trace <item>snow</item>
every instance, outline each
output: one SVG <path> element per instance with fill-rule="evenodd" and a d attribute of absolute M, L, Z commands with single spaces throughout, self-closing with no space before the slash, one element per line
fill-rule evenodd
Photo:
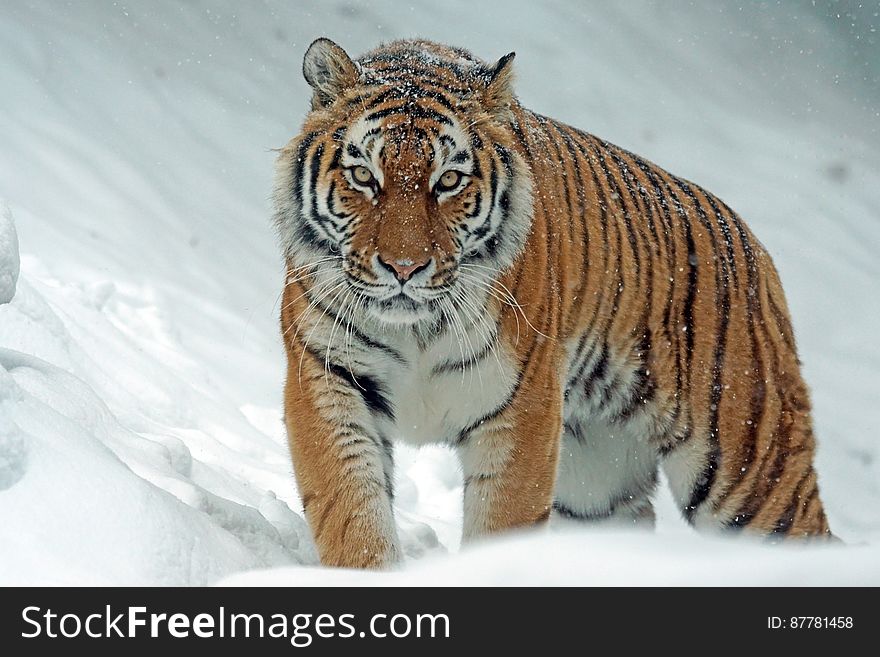
<path fill-rule="evenodd" d="M 880 359 L 874 341 L 880 324 L 879 263 L 874 254 L 880 239 L 877 21 L 868 10 L 838 20 L 819 7 L 768 4 L 741 9 L 725 4 L 509 2 L 504 12 L 462 0 L 406 6 L 386 0 L 291 3 L 173 2 L 114 4 L 95 1 L 63 5 L 46 0 L 11 5 L 0 16 L 0 439 L 0 584 L 696 584 L 880 584 L 880 454 L 878 446 Z M 307 44 L 325 34 L 356 54 L 394 37 L 421 35 L 471 48 L 489 60 L 515 49 L 519 96 L 527 106 L 603 136 L 713 190 L 742 213 L 774 257 L 787 291 L 807 378 L 813 390 L 822 489 L 832 526 L 850 547 L 783 546 L 696 536 L 680 522 L 667 492 L 660 492 L 658 532 L 650 534 L 567 528 L 492 541 L 459 552 L 461 480 L 451 453 L 438 447 L 398 452 L 396 512 L 408 561 L 400 571 L 382 574 L 325 570 L 317 562 L 293 480 L 279 413 L 284 359 L 276 323 L 283 270 L 268 218 L 274 152 L 297 131 L 309 101 L 299 64 Z"/>
<path fill-rule="evenodd" d="M 20 269 L 20 258 L 18 248 L 18 240 L 11 212 L 7 207 L 0 206 L 0 304 L 8 303 L 14 296 Z"/>
<path fill-rule="evenodd" d="M 685 535 L 650 536 L 646 534 L 592 530 L 532 534 L 498 539 L 490 544 L 476 545 L 452 558 L 428 558 L 409 564 L 405 570 L 387 573 L 301 568 L 283 568 L 240 573 L 222 581 L 229 586 L 472 586 L 476 584 L 490 586 L 668 586 L 672 584 L 684 586 L 803 586 L 835 584 L 841 586 L 877 585 L 880 562 L 876 549 L 863 546 L 849 547 L 788 548 L 770 547 L 749 541 L 733 541 L 703 536 Z"/>

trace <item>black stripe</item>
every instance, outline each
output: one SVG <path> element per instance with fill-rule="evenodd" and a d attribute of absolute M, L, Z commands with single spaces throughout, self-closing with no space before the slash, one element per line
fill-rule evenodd
<path fill-rule="evenodd" d="M 482 194 L 480 190 L 477 190 L 474 195 L 473 208 L 471 211 L 466 213 L 465 218 L 468 219 L 472 219 L 478 216 L 482 209 Z"/>
<path fill-rule="evenodd" d="M 571 198 L 572 194 L 571 185 L 564 163 L 564 159 L 563 154 L 559 146 L 559 132 L 558 127 L 553 120 L 548 120 L 541 115 L 537 115 L 538 120 L 554 150 L 556 159 L 560 164 L 559 170 L 556 179 L 562 183 L 562 193 L 565 203 L 569 240 L 573 240 L 574 226 L 574 213 Z M 551 128 L 555 128 L 555 132 L 551 132 Z"/>
<path fill-rule="evenodd" d="M 325 201 L 328 209 L 333 217 L 341 220 L 341 223 L 334 222 L 334 226 L 337 231 L 342 232 L 346 223 L 350 220 L 351 216 L 349 213 L 338 212 L 335 207 L 334 198 L 336 187 L 336 181 L 334 180 L 329 184 L 327 195 Z"/>
<path fill-rule="evenodd" d="M 709 441 L 710 447 L 705 466 L 696 481 L 689 500 L 683 511 L 687 521 L 692 523 L 697 510 L 706 500 L 715 482 L 721 459 L 721 451 L 716 431 L 710 433 Z M 713 418 L 713 424 L 717 425 L 717 417 Z M 717 412 L 713 414 L 717 416 Z"/>
<path fill-rule="evenodd" d="M 621 190 L 610 170 L 604 158 L 603 150 L 598 142 L 592 145 L 599 162 L 600 168 L 604 174 L 609 187 L 622 212 L 623 223 L 627 233 L 627 236 L 633 256 L 633 261 L 636 281 L 641 281 L 641 260 L 639 251 L 630 213 Z M 621 273 L 621 287 L 623 284 L 623 277 Z"/>
<path fill-rule="evenodd" d="M 577 153 L 571 136 L 566 130 L 566 125 L 555 124 L 557 130 L 561 136 L 569 154 L 576 179 L 575 190 L 578 202 L 578 213 L 576 218 L 580 220 L 583 233 L 582 246 L 582 274 L 579 287 L 576 292 L 578 299 L 589 284 L 589 276 L 592 264 L 589 257 L 589 248 L 590 240 L 586 210 L 586 200 L 584 194 L 584 185 Z"/>
<path fill-rule="evenodd" d="M 311 213 L 310 218 L 323 232 L 325 237 L 329 242 L 334 243 L 338 241 L 337 237 L 332 232 L 340 230 L 331 219 L 321 214 L 317 205 L 317 184 L 320 171 L 321 160 L 324 153 L 324 144 L 320 143 L 311 155 L 310 168 L 310 177 Z"/>
<path fill-rule="evenodd" d="M 420 127 L 411 124 L 407 126 L 409 140 L 414 143 L 419 143 L 425 150 L 425 145 L 429 144 L 430 140 L 428 132 Z M 432 148 L 427 153 L 426 159 L 431 163 L 434 156 Z"/>
<path fill-rule="evenodd" d="M 600 512 L 577 512 L 558 500 L 554 500 L 552 508 L 565 517 L 578 520 L 599 520 L 611 517 L 621 505 L 638 501 L 648 496 L 657 484 L 657 473 L 656 469 L 644 480 L 636 483 L 636 489 L 623 489 L 610 496 L 608 502 L 608 510 Z"/>
<path fill-rule="evenodd" d="M 303 201 L 303 186 L 304 182 L 303 175 L 308 150 L 321 133 L 317 131 L 305 135 L 297 148 L 297 155 L 293 160 L 291 168 L 291 175 L 292 185 L 291 192 L 293 199 L 292 204 L 297 211 L 304 214 Z M 317 250 L 323 245 L 322 237 L 306 222 L 300 221 L 295 234 L 297 239 L 303 244 Z"/>
<path fill-rule="evenodd" d="M 385 481 L 385 490 L 391 502 L 393 503 L 394 497 L 393 474 L 393 446 L 389 439 L 385 436 L 380 434 L 381 445 L 387 460 L 391 467 L 386 467 L 386 463 L 383 463 L 383 470 Z"/>
<path fill-rule="evenodd" d="M 447 149 L 447 154 L 455 150 L 456 150 L 457 145 L 454 139 L 450 136 L 444 134 L 439 137 L 438 141 L 441 146 L 445 145 Z"/>
<path fill-rule="evenodd" d="M 448 360 L 434 366 L 430 372 L 430 377 L 434 377 L 442 374 L 446 374 L 454 372 L 461 372 L 476 366 L 491 353 L 496 343 L 498 335 L 497 331 L 486 343 L 481 350 L 463 361 L 459 360 Z"/>
<path fill-rule="evenodd" d="M 425 77 L 438 78 L 438 72 L 443 71 L 453 76 L 457 81 L 467 83 L 473 76 L 473 67 L 466 68 L 454 62 L 435 59 L 423 51 L 409 48 L 393 52 L 379 53 L 360 59 L 359 63 L 367 68 L 365 72 L 370 73 L 374 72 L 379 74 L 380 79 L 385 79 L 384 73 L 391 71 L 411 77 Z M 383 67 L 373 65 L 378 63 L 388 65 Z"/>
<path fill-rule="evenodd" d="M 456 108 L 446 95 L 437 91 L 415 86 L 408 86 L 404 88 L 392 87 L 383 91 L 376 95 L 366 107 L 368 110 L 373 109 L 379 105 L 391 99 L 404 101 L 415 98 L 425 98 L 433 100 L 452 112 L 456 112 Z"/>
<path fill-rule="evenodd" d="M 684 227 L 687 253 L 687 262 L 688 272 L 686 293 L 681 312 L 685 336 L 684 372 L 686 380 L 685 384 L 687 389 L 690 389 L 695 339 L 695 328 L 693 312 L 698 282 L 698 259 L 690 221 L 678 197 L 667 183 L 664 183 L 671 200 L 681 223 Z M 692 410 L 688 409 L 687 425 L 693 424 Z M 690 435 L 689 430 L 685 435 Z M 686 389 L 680 385 L 680 389 Z"/>
<path fill-rule="evenodd" d="M 329 166 L 328 171 L 334 170 L 338 168 L 340 164 L 342 153 L 342 148 L 340 147 L 335 149 L 333 157 Z"/>
<path fill-rule="evenodd" d="M 527 158 L 533 159 L 534 155 L 532 152 L 525 134 L 521 126 L 515 117 L 514 117 L 510 124 L 510 126 L 518 140 L 522 146 Z M 527 118 L 534 115 L 526 110 L 524 110 L 526 119 Z"/>
<path fill-rule="evenodd" d="M 350 421 L 343 421 L 335 424 L 336 432 L 339 436 L 363 437 L 370 436 L 369 431 L 362 425 L 358 423 Z M 313 356 L 323 365 L 323 357 L 316 351 L 310 349 L 309 353 Z"/>
<path fill-rule="evenodd" d="M 668 201 L 660 183 L 657 174 L 647 162 L 636 156 L 632 156 L 638 167 L 645 175 L 652 187 L 655 199 L 659 204 L 662 211 L 663 227 L 663 233 L 668 239 L 668 244 L 665 239 L 666 249 L 666 261 L 670 280 L 663 313 L 662 328 L 669 343 L 675 345 L 676 378 L 675 403 L 671 424 L 675 424 L 680 416 L 683 396 L 682 383 L 683 371 L 681 348 L 681 333 L 670 321 L 672 316 L 675 290 L 675 282 L 679 278 L 673 274 L 677 271 L 677 249 L 672 217 Z M 696 272 L 689 259 L 688 265 L 689 277 Z"/>
<path fill-rule="evenodd" d="M 595 521 L 609 518 L 613 513 L 613 509 L 599 513 L 593 513 L 577 512 L 555 499 L 552 505 L 552 509 L 562 516 L 569 519 L 581 521 Z"/>
<path fill-rule="evenodd" d="M 593 393 L 597 383 L 604 380 L 608 370 L 609 356 L 609 352 L 607 344 L 603 343 L 602 350 L 598 359 L 591 372 L 582 383 L 585 397 L 590 398 Z"/>
<path fill-rule="evenodd" d="M 490 160 L 491 165 L 490 182 L 490 195 L 487 215 L 483 222 L 469 233 L 476 239 L 471 248 L 475 248 L 479 246 L 484 237 L 489 233 L 492 228 L 492 219 L 493 211 L 496 205 L 498 188 L 499 185 L 497 167 L 494 159 Z"/>
<path fill-rule="evenodd" d="M 483 177 L 481 164 L 479 159 L 475 153 L 472 159 L 471 176 L 478 179 L 482 179 Z"/>
<path fill-rule="evenodd" d="M 642 339 L 637 348 L 637 354 L 640 364 L 635 373 L 635 378 L 629 389 L 629 395 L 625 406 L 617 413 L 615 420 L 619 422 L 627 420 L 638 410 L 645 407 L 653 399 L 656 389 L 656 384 L 648 372 L 649 368 L 647 364 L 651 349 L 650 329 L 646 327 L 643 331 Z"/>
<path fill-rule="evenodd" d="M 574 370 L 574 374 L 570 376 L 566 383 L 566 389 L 571 388 L 584 376 L 584 372 L 595 350 L 596 341 L 592 342 L 590 348 L 585 354 L 583 352 L 592 334 L 588 328 L 583 331 L 574 356 L 571 360 L 570 371 Z"/>
<path fill-rule="evenodd" d="M 380 351 L 400 364 L 408 366 L 408 362 L 403 355 L 399 351 L 388 345 L 379 342 L 371 338 L 362 332 L 352 324 L 348 329 L 352 337 L 358 340 L 371 349 Z M 305 295 L 309 302 L 326 315 L 332 316 L 334 313 L 325 305 L 321 301 L 317 301 L 312 295 L 312 290 L 306 290 Z"/>
<path fill-rule="evenodd" d="M 812 469 L 808 469 L 807 471 L 798 482 L 792 492 L 790 504 L 776 522 L 772 530 L 772 534 L 787 534 L 790 530 L 797 515 L 798 508 L 803 504 L 803 500 L 801 499 L 800 490 L 804 483 L 808 480 L 812 473 Z"/>
<path fill-rule="evenodd" d="M 394 411 L 391 402 L 386 395 L 385 389 L 376 378 L 363 374 L 356 376 L 346 368 L 332 361 L 329 361 L 329 368 L 332 373 L 345 381 L 360 394 L 367 406 L 372 412 L 384 415 L 393 421 Z"/>
<path fill-rule="evenodd" d="M 292 190 L 297 206 L 301 208 L 303 203 L 302 186 L 303 182 L 302 178 L 307 151 L 311 146 L 320 133 L 316 131 L 308 134 L 302 139 L 297 150 L 297 156 L 293 161 L 292 165 L 291 178 L 293 182 L 293 188 Z"/>
<path fill-rule="evenodd" d="M 595 168 L 592 157 L 588 155 L 586 147 L 579 145 L 590 169 L 591 175 L 595 188 L 600 210 L 600 217 L 603 230 L 604 266 L 607 271 L 610 258 L 608 232 L 609 203 Z M 606 323 L 602 330 L 604 334 L 612 325 L 623 289 L 622 278 L 619 285 L 614 286 L 614 292 L 611 302 L 611 309 Z M 616 230 L 616 271 L 620 272 L 622 265 L 622 235 L 619 222 L 614 222 Z M 603 286 L 601 302 L 605 301 L 605 291 Z M 598 314 L 598 305 L 596 310 Z"/>
<path fill-rule="evenodd" d="M 576 422 L 572 424 L 565 422 L 564 425 L 564 430 L 568 432 L 575 440 L 579 444 L 583 445 L 587 443 L 581 427 L 580 423 Z"/>
<path fill-rule="evenodd" d="M 720 464 L 721 452 L 719 437 L 719 425 L 720 403 L 722 388 L 722 378 L 730 311 L 729 287 L 725 284 L 727 277 L 726 259 L 718 257 L 716 268 L 716 296 L 721 293 L 716 334 L 712 386 L 710 393 L 710 430 L 707 438 L 710 446 L 706 464 L 695 486 L 688 504 L 684 510 L 687 520 L 692 521 L 697 509 L 705 502 L 715 481 Z M 677 179 L 672 179 L 691 200 L 711 237 L 713 233 L 711 226 L 706 218 L 704 209 L 696 196 L 686 183 Z"/>
<path fill-rule="evenodd" d="M 658 448 L 660 456 L 665 457 L 682 445 L 686 444 L 692 438 L 692 432 L 689 427 L 685 427 L 684 431 L 679 436 L 673 436 L 671 441 L 663 444 Z"/>
<path fill-rule="evenodd" d="M 701 190 L 714 213 L 716 217 L 716 221 L 721 231 L 725 245 L 727 254 L 727 263 L 734 283 L 734 287 L 739 287 L 739 282 L 735 254 L 733 237 L 728 223 L 726 219 L 722 214 L 718 206 L 714 201 L 712 195 L 705 191 Z"/>
<path fill-rule="evenodd" d="M 748 526 L 754 518 L 754 512 L 749 512 L 741 511 L 725 524 L 726 527 L 732 529 L 742 529 Z"/>
<path fill-rule="evenodd" d="M 652 347 L 651 331 L 648 326 L 654 298 L 653 287 L 653 250 L 649 243 L 646 247 L 646 280 L 643 294 L 646 300 L 639 324 L 641 328 L 641 337 L 637 347 L 637 354 L 640 365 L 636 373 L 636 379 L 630 390 L 630 394 L 625 407 L 615 416 L 618 421 L 627 420 L 637 409 L 642 408 L 652 400 L 656 387 L 648 373 Z M 643 214 L 646 218 L 653 242 L 656 246 L 659 241 L 651 207 L 646 198 L 646 193 L 632 171 L 613 146 L 603 141 L 628 191 L 635 210 L 639 211 L 639 196 L 633 186 L 635 182 L 644 195 Z M 636 230 L 637 235 L 645 239 L 640 230 Z M 609 397 L 610 387 L 606 393 L 606 398 Z"/>
<path fill-rule="evenodd" d="M 400 86 L 414 86 L 414 76 L 408 73 L 397 72 L 390 69 L 385 69 L 384 71 L 380 71 L 378 75 L 368 73 L 366 81 L 366 85 L 383 86 L 393 85 Z M 436 77 L 430 76 L 423 76 L 418 81 L 418 85 L 422 87 L 433 87 L 445 93 L 461 97 L 472 93 L 469 89 L 455 85 Z"/>
<path fill-rule="evenodd" d="M 515 382 L 506 398 L 496 407 L 460 431 L 455 441 L 456 445 L 461 445 L 469 439 L 473 431 L 496 418 L 511 406 L 513 400 L 518 392 L 523 379 L 523 372 L 518 373 Z"/>
<path fill-rule="evenodd" d="M 364 118 L 369 121 L 376 120 L 399 114 L 406 114 L 408 117 L 432 120 L 445 125 L 452 125 L 453 123 L 451 119 L 445 115 L 430 108 L 425 107 L 412 103 L 408 103 L 375 111 Z"/>
<path fill-rule="evenodd" d="M 317 360 L 322 369 L 328 368 L 329 372 L 345 382 L 354 390 L 360 394 L 368 408 L 373 412 L 385 415 L 390 419 L 394 420 L 394 413 L 392 405 L 386 394 L 383 386 L 376 378 L 365 374 L 355 375 L 347 368 L 329 359 L 326 354 L 320 353 L 310 346 L 306 346 L 304 351 Z M 354 435 L 352 437 L 358 439 L 362 436 Z M 348 425 L 353 427 L 358 425 Z"/>
<path fill-rule="evenodd" d="M 609 245 L 607 237 L 607 205 L 604 199 L 604 195 L 597 175 L 584 145 L 576 140 L 572 140 L 583 158 L 590 172 L 599 207 L 600 224 L 603 235 L 602 243 L 603 249 L 603 260 L 600 267 L 595 263 L 589 263 L 589 266 L 596 266 L 598 271 L 607 270 L 609 255 Z M 573 363 L 581 363 L 576 374 L 569 381 L 569 385 L 573 385 L 575 381 L 581 378 L 584 369 L 595 347 L 595 342 L 586 357 L 581 356 L 592 333 L 595 323 L 599 316 L 599 311 L 603 307 L 605 299 L 605 286 L 600 286 L 601 295 L 593 305 L 592 315 L 584 330 L 575 353 Z M 585 264 L 588 259 L 585 243 L 584 248 Z M 584 216 L 584 228 L 586 233 L 587 218 Z M 575 135 L 582 134 L 575 130 Z"/>
<path fill-rule="evenodd" d="M 633 186 L 633 182 L 637 183 L 640 190 L 645 194 L 644 189 L 638 182 L 634 174 L 627 164 L 618 153 L 615 147 L 603 141 L 629 194 L 636 213 L 646 218 L 648 226 L 654 245 L 659 245 L 659 240 L 650 203 L 645 200 L 641 214 L 640 211 L 640 196 Z M 649 321 L 651 309 L 654 301 L 653 284 L 653 268 L 654 260 L 652 256 L 653 250 L 641 230 L 642 222 L 636 222 L 636 235 L 646 242 L 645 251 L 646 258 L 645 287 L 644 291 L 639 293 L 645 297 L 645 305 L 638 326 L 647 326 Z"/>
<path fill-rule="evenodd" d="M 746 304 L 751 346 L 753 376 L 750 404 L 751 423 L 748 427 L 747 434 L 741 442 L 746 452 L 740 460 L 740 477 L 742 481 L 755 466 L 755 458 L 758 446 L 758 431 L 767 410 L 766 397 L 766 383 L 769 377 L 761 352 L 757 334 L 759 327 L 756 322 L 756 317 L 761 315 L 761 301 L 757 292 L 758 280 L 757 262 L 745 230 L 735 213 L 721 202 L 731 218 L 739 237 L 746 261 L 747 286 L 746 295 Z M 749 522 L 757 510 L 753 503 L 747 503 L 740 510 L 737 516 L 744 524 L 734 526 L 743 526 Z M 716 214 L 720 215 L 720 211 L 714 200 L 710 196 L 710 202 Z M 782 390 L 778 390 L 778 394 L 782 400 Z M 759 468 L 763 468 L 764 462 L 762 458 Z M 772 377 L 778 382 L 779 377 Z"/>
<path fill-rule="evenodd" d="M 510 151 L 501 145 L 499 144 L 494 144 L 495 151 L 505 170 L 505 171 L 509 177 L 513 177 L 512 161 Z"/>

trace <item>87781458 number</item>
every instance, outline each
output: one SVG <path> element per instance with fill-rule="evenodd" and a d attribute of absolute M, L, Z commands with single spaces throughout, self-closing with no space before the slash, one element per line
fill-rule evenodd
<path fill-rule="evenodd" d="M 768 629 L 852 629 L 854 625 L 853 617 L 848 616 L 834 616 L 830 617 L 820 616 L 793 616 L 789 617 L 769 616 L 767 619 L 767 625 Z"/>

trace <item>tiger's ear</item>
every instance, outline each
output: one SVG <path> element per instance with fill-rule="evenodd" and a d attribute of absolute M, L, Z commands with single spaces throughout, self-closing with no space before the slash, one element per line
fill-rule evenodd
<path fill-rule="evenodd" d="M 515 99 L 513 88 L 513 82 L 514 76 L 512 64 L 516 53 L 512 52 L 503 56 L 493 65 L 486 68 L 481 76 L 485 85 L 483 93 L 483 103 L 487 110 L 499 118 L 506 118 Z"/>
<path fill-rule="evenodd" d="M 304 56 L 303 65 L 303 75 L 315 92 L 312 99 L 312 108 L 317 109 L 328 106 L 345 90 L 355 85 L 360 77 L 357 67 L 345 51 L 330 39 L 320 38 L 311 43 Z"/>

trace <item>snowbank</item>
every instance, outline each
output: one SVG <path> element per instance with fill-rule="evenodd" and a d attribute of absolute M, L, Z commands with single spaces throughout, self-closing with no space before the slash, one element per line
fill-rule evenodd
<path fill-rule="evenodd" d="M 860 29 L 858 40 L 817 9 L 760 4 L 743 11 L 725 4 L 510 2 L 502 15 L 489 4 L 449 0 L 439 18 L 434 3 L 322 1 L 297 3 L 157 2 L 116 5 L 95 0 L 64 5 L 47 0 L 8 6 L 0 15 L 0 192 L 15 214 L 0 218 L 0 584 L 75 583 L 148 584 L 261 583 L 640 583 L 877 583 L 880 530 L 880 451 L 878 447 L 880 363 L 874 345 L 880 324 L 876 246 L 880 242 L 877 60 L 855 46 L 874 43 L 870 12 L 846 19 Z M 282 270 L 268 217 L 273 151 L 296 132 L 310 97 L 299 71 L 304 48 L 318 35 L 329 35 L 355 54 L 394 37 L 420 35 L 470 47 L 487 60 L 515 49 L 520 96 L 527 105 L 617 142 L 715 191 L 743 214 L 779 264 L 790 302 L 807 379 L 813 387 L 821 483 L 833 528 L 855 548 L 786 548 L 695 537 L 679 520 L 667 493 L 660 492 L 658 535 L 569 532 L 517 537 L 459 552 L 461 475 L 448 451 L 398 452 L 396 512 L 408 560 L 405 572 L 376 575 L 318 569 L 291 472 L 279 411 L 284 359 L 276 325 Z"/>
<path fill-rule="evenodd" d="M 174 401 L 236 427 L 235 413 L 210 413 L 212 401 L 157 375 L 157 365 L 135 348 L 95 305 L 123 305 L 108 289 L 85 290 L 59 284 L 45 296 L 24 277 L 14 301 L 0 309 L 2 343 L 17 349 L 0 348 L 0 507 L 1 581 L 5 584 L 100 583 L 113 584 L 206 584 L 229 572 L 251 567 L 315 562 L 303 521 L 270 492 L 248 483 L 248 476 L 234 486 L 222 469 L 210 468 L 211 451 L 200 444 L 214 442 L 210 428 L 200 429 L 198 423 L 163 426 L 162 395 L 179 394 Z M 127 403 L 129 410 L 125 427 L 101 398 Z M 249 455 L 270 468 L 257 443 L 237 456 L 241 470 Z M 65 311 L 48 299 L 54 293 L 67 300 Z"/>
<path fill-rule="evenodd" d="M 285 568 L 237 574 L 219 583 L 230 586 L 471 586 L 475 584 L 497 586 L 748 586 L 775 585 L 802 586 L 876 586 L 880 581 L 880 555 L 876 549 L 865 546 L 847 547 L 770 546 L 748 541 L 734 541 L 708 537 L 658 535 L 590 530 L 573 530 L 547 535 L 533 534 L 493 541 L 461 552 L 455 559 L 426 559 L 410 565 L 404 572 L 380 573 L 304 568 Z"/>

